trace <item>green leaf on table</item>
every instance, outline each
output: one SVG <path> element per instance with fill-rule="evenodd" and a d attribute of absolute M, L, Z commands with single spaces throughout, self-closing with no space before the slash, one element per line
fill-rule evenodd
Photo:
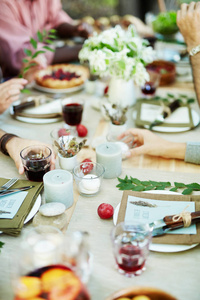
<path fill-rule="evenodd" d="M 131 178 L 131 182 L 137 185 L 142 185 L 140 180 L 136 179 L 138 178 L 129 177 Z"/>
<path fill-rule="evenodd" d="M 132 190 L 134 187 L 134 185 L 130 184 L 124 184 L 121 188 L 120 186 L 120 190 Z"/>
<path fill-rule="evenodd" d="M 179 189 L 175 187 L 174 187 L 169 190 L 170 191 L 175 192 Z"/>
<path fill-rule="evenodd" d="M 36 51 L 32 57 L 34 59 L 35 58 L 40 54 L 45 53 L 45 51 L 41 50 L 37 51 Z"/>
<path fill-rule="evenodd" d="M 150 180 L 149 182 L 155 187 L 162 186 L 163 184 L 161 182 L 153 181 Z"/>
<path fill-rule="evenodd" d="M 30 42 L 34 49 L 37 49 L 37 41 L 32 38 L 30 38 Z"/>
<path fill-rule="evenodd" d="M 157 190 L 165 190 L 165 186 L 158 186 L 154 189 Z"/>
<path fill-rule="evenodd" d="M 166 95 L 170 98 L 174 98 L 174 95 L 169 93 Z"/>
<path fill-rule="evenodd" d="M 141 184 L 147 186 L 151 185 L 150 184 L 150 182 L 148 181 L 141 181 Z"/>
<path fill-rule="evenodd" d="M 55 52 L 55 49 L 53 49 L 47 46 L 43 46 L 43 48 L 52 52 Z"/>
<path fill-rule="evenodd" d="M 4 243 L 0 241 L 0 248 L 2 248 L 5 243 Z"/>
<path fill-rule="evenodd" d="M 32 51 L 29 49 L 25 48 L 24 51 L 25 54 L 30 57 L 32 56 Z"/>
<path fill-rule="evenodd" d="M 189 188 L 190 188 L 194 190 L 200 190 L 200 184 L 196 183 L 193 183 L 185 185 L 186 186 Z"/>
<path fill-rule="evenodd" d="M 145 187 L 141 185 L 140 186 L 136 186 L 132 187 L 132 189 L 130 190 L 135 191 L 144 191 L 145 189 Z"/>
<path fill-rule="evenodd" d="M 146 186 L 144 190 L 145 191 L 147 191 L 155 189 L 155 187 L 151 186 Z"/>
<path fill-rule="evenodd" d="M 183 188 L 187 186 L 183 183 L 174 182 L 175 187 L 178 188 Z"/>
<path fill-rule="evenodd" d="M 183 94 L 179 94 L 179 96 L 183 98 L 187 98 L 187 95 Z"/>
<path fill-rule="evenodd" d="M 192 193 L 193 191 L 193 189 L 191 188 L 187 188 L 183 190 L 182 194 L 184 195 L 188 195 Z"/>
<path fill-rule="evenodd" d="M 190 98 L 188 99 L 187 100 L 187 104 L 194 103 L 195 101 L 195 99 L 194 98 Z"/>

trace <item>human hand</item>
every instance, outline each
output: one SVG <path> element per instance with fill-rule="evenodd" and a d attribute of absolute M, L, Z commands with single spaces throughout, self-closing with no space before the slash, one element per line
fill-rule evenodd
<path fill-rule="evenodd" d="M 31 64 L 35 64 L 35 66 L 30 67 L 30 69 L 26 72 L 23 75 L 24 78 L 28 80 L 29 83 L 33 81 L 37 72 L 42 69 L 45 69 L 47 66 L 47 60 L 44 54 L 39 54 L 37 57 L 31 60 L 29 58 L 25 58 L 29 60 L 29 62 L 27 63 L 23 63 L 22 68 L 22 72 L 23 74 L 23 70 Z"/>
<path fill-rule="evenodd" d="M 200 30 L 199 32 L 200 24 L 200 2 L 194 3 L 196 2 L 192 2 L 189 4 L 184 3 L 181 5 L 181 9 L 177 12 L 177 24 L 179 28 L 179 29 L 183 36 L 187 45 L 187 48 L 189 52 L 193 47 L 194 47 L 200 44 Z"/>
<path fill-rule="evenodd" d="M 24 79 L 14 78 L 16 79 L 12 79 L 0 84 L 0 114 L 4 112 L 11 104 L 13 102 L 17 100 L 18 100 L 20 92 L 28 82 L 28 81 Z"/>
<path fill-rule="evenodd" d="M 127 157 L 130 156 L 135 156 L 145 154 L 153 156 L 160 156 L 166 158 L 173 158 L 184 159 L 185 155 L 186 148 L 186 144 L 184 143 L 174 143 L 166 140 L 162 138 L 150 131 L 145 129 L 129 129 L 126 131 L 118 137 L 119 140 L 123 139 L 123 142 L 129 143 L 131 139 L 132 141 L 133 139 L 133 147 L 127 155 Z"/>
<path fill-rule="evenodd" d="M 24 172 L 24 167 L 23 167 L 20 155 L 21 150 L 22 150 L 26 147 L 33 145 L 45 145 L 49 147 L 52 151 L 51 162 L 51 170 L 54 169 L 55 169 L 55 154 L 50 145 L 34 140 L 25 139 L 17 137 L 15 137 L 8 141 L 6 145 L 6 149 L 10 156 L 14 161 L 17 168 L 19 172 L 19 174 L 23 174 Z"/>

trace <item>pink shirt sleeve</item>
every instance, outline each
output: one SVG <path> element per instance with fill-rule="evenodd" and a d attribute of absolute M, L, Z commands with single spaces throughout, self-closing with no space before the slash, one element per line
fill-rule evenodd
<path fill-rule="evenodd" d="M 39 0 L 32 2 L 32 7 L 30 11 L 30 2 L 26 0 L 17 1 L 13 0 L 0 0 L 0 39 L 0 50 L 5 70 L 10 74 L 14 75 L 18 74 L 22 64 L 22 60 L 25 56 L 23 49 L 26 48 L 30 48 L 30 42 L 29 44 L 30 37 L 36 38 L 36 34 L 38 30 L 41 31 L 44 29 L 48 30 L 56 27 L 63 23 L 71 23 L 72 19 L 62 10 L 61 2 L 58 0 Z M 49 65 L 51 64 L 55 53 L 48 51 L 45 54 Z M 34 13 L 34 19 L 29 15 Z M 37 46 L 42 47 L 42 44 Z"/>

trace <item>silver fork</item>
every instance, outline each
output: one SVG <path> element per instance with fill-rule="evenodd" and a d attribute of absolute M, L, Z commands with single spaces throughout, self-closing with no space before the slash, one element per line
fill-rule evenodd
<path fill-rule="evenodd" d="M 5 183 L 5 184 L 0 187 L 0 192 L 5 191 L 11 187 L 13 184 L 14 186 L 14 182 L 15 184 L 18 179 L 19 178 L 17 178 L 13 178 L 11 179 Z"/>

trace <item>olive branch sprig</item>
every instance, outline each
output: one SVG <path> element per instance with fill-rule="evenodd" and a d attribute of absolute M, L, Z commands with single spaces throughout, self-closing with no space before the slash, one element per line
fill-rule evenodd
<path fill-rule="evenodd" d="M 2 248 L 4 244 L 4 243 L 0 241 L 0 248 Z M 1 253 L 1 249 L 0 251 Z"/>
<path fill-rule="evenodd" d="M 43 32 L 38 31 L 37 34 L 37 40 L 32 38 L 31 36 L 30 41 L 31 46 L 32 44 L 33 50 L 26 48 L 24 50 L 25 55 L 26 53 L 27 58 L 24 58 L 22 61 L 27 64 L 21 71 L 20 75 L 18 76 L 22 78 L 28 70 L 32 67 L 37 65 L 36 63 L 32 62 L 39 54 L 42 54 L 46 52 L 47 51 L 55 52 L 55 49 L 51 48 L 50 45 L 52 45 L 57 37 L 56 35 L 56 31 L 55 29 L 51 29 L 47 32 L 46 30 L 41 31 Z M 39 51 L 38 49 L 38 42 L 45 44 Z M 25 93 L 29 92 L 29 90 L 25 89 L 23 89 L 22 92 Z"/>
<path fill-rule="evenodd" d="M 185 183 L 176 182 L 175 181 L 173 186 L 170 182 L 161 182 L 149 180 L 147 181 L 142 181 L 136 178 L 134 178 L 130 176 L 130 178 L 126 175 L 124 179 L 118 178 L 119 183 L 116 187 L 120 190 L 144 191 L 155 190 L 164 190 L 168 187 L 169 191 L 177 192 L 179 188 L 180 189 L 183 189 L 182 193 L 183 195 L 187 195 L 192 194 L 193 191 L 200 191 L 200 184 L 196 183 L 184 184 Z"/>

